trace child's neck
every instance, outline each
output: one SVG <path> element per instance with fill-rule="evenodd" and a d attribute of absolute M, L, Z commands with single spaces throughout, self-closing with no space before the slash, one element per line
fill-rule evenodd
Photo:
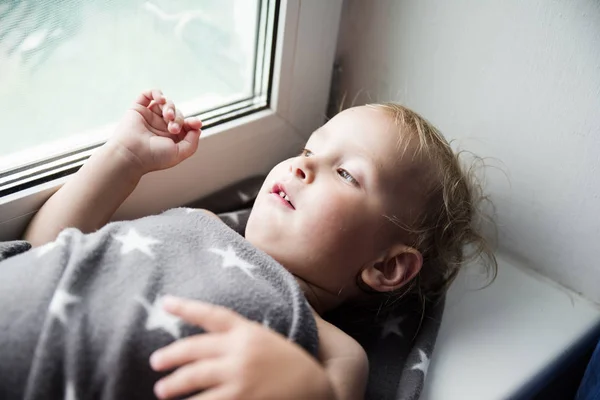
<path fill-rule="evenodd" d="M 338 306 L 342 303 L 343 299 L 335 296 L 295 275 L 294 275 L 307 300 L 315 312 L 322 316 L 326 312 Z"/>

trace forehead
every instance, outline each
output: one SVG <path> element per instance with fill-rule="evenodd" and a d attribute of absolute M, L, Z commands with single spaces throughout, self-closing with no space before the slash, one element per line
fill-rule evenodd
<path fill-rule="evenodd" d="M 382 176 L 387 177 L 392 172 L 397 172 L 409 152 L 403 152 L 404 146 L 409 138 L 394 122 L 391 116 L 385 111 L 371 107 L 362 106 L 351 108 L 339 113 L 311 136 L 311 141 L 325 140 L 340 151 L 360 154 L 372 162 Z"/>

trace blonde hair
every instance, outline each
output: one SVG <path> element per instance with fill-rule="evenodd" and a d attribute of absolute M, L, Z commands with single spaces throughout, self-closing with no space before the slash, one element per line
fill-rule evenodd
<path fill-rule="evenodd" d="M 386 216 L 389 220 L 409 234 L 413 241 L 412 245 L 423 254 L 423 267 L 414 280 L 400 290 L 404 294 L 417 294 L 423 302 L 436 300 L 445 292 L 456 277 L 461 267 L 474 260 L 481 259 L 493 282 L 497 273 L 497 262 L 491 247 L 481 231 L 482 211 L 480 207 L 487 199 L 482 192 L 482 186 L 476 176 L 476 163 L 467 169 L 461 166 L 460 153 L 455 154 L 447 140 L 434 126 L 414 111 L 395 103 L 379 103 L 366 106 L 384 111 L 389 115 L 402 134 L 399 139 L 399 144 L 403 144 L 402 154 L 406 153 L 409 143 L 413 144 L 417 139 L 416 156 L 424 162 L 428 177 L 424 183 L 424 206 L 415 222 L 408 224 L 395 216 Z"/>

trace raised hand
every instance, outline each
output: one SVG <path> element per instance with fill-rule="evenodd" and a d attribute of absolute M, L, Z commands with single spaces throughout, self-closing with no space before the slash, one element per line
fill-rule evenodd
<path fill-rule="evenodd" d="M 142 173 L 165 169 L 175 166 L 195 153 L 198 146 L 200 131 L 202 124 L 198 118 L 184 118 L 180 110 L 176 108 L 174 103 L 166 98 L 161 91 L 155 89 L 141 93 L 136 100 L 132 108 L 127 111 L 119 123 L 115 134 L 109 141 L 123 149 L 130 158 L 133 164 L 140 168 Z"/>

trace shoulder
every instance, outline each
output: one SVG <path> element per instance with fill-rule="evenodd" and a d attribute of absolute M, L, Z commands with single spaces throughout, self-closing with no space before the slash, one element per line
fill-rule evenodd
<path fill-rule="evenodd" d="M 364 350 L 357 341 L 335 326 L 324 320 L 320 316 L 315 315 L 319 332 L 319 338 L 320 342 L 319 351 L 319 358 L 327 373 L 331 381 L 338 398 L 343 399 L 362 399 L 365 393 L 369 370 L 368 358 Z"/>
<path fill-rule="evenodd" d="M 208 210 L 204 209 L 197 209 L 198 211 L 203 212 L 210 217 L 214 218 L 218 220 L 220 220 L 220 218 L 214 213 Z"/>
<path fill-rule="evenodd" d="M 150 216 L 145 218 L 150 218 L 158 216 L 172 217 L 174 216 L 179 217 L 202 216 L 206 216 L 217 220 L 221 220 L 217 215 L 210 211 L 205 209 L 198 208 L 180 207 L 176 207 L 178 208 L 173 208 L 166 210 L 159 214 Z"/>
<path fill-rule="evenodd" d="M 319 316 L 315 315 L 319 336 L 321 351 L 326 358 L 338 358 L 340 357 L 353 359 L 356 363 L 363 364 L 368 367 L 368 361 L 366 353 L 363 348 L 356 340 L 334 325 L 326 321 Z"/>

